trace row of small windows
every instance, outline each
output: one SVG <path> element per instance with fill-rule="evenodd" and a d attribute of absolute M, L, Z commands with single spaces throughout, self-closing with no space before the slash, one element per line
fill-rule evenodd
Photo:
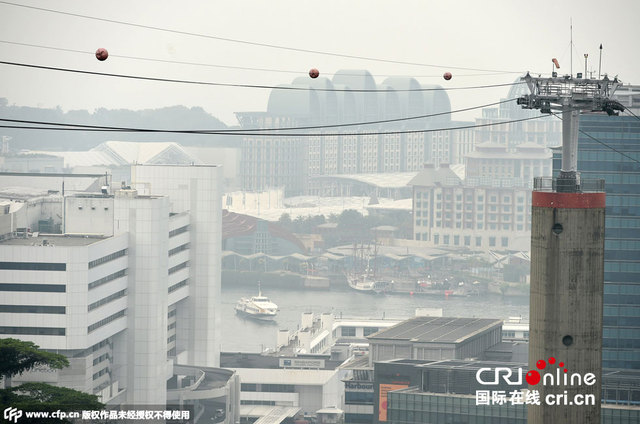
<path fill-rule="evenodd" d="M 83 351 L 80 351 L 75 354 L 74 357 L 83 357 L 93 353 L 107 346 L 111 347 L 111 343 L 110 339 L 105 339 L 88 348 Z"/>
<path fill-rule="evenodd" d="M 640 294 L 640 284 L 613 284 L 605 283 L 604 288 L 604 294 L 620 294 L 624 295 L 635 294 Z"/>
<path fill-rule="evenodd" d="M 640 217 L 630 217 L 626 218 L 610 217 L 605 217 L 605 226 L 607 229 L 612 228 L 640 228 Z"/>
<path fill-rule="evenodd" d="M 119 251 L 118 251 L 100 258 L 89 262 L 88 267 L 90 269 L 100 265 L 111 261 L 124 256 L 128 254 L 128 249 L 124 249 Z"/>
<path fill-rule="evenodd" d="M 290 393 L 295 393 L 295 386 L 287 384 L 260 384 L 260 385 L 252 383 L 241 383 L 241 391 L 250 392 L 267 392 Z"/>
<path fill-rule="evenodd" d="M 609 328 L 605 327 L 603 330 L 603 336 L 610 338 L 615 338 L 636 340 L 640 339 L 640 328 Z"/>
<path fill-rule="evenodd" d="M 629 250 L 637 252 L 640 251 L 640 240 L 605 240 L 605 250 Z"/>
<path fill-rule="evenodd" d="M 616 206 L 640 206 L 640 196 L 634 195 L 617 195 L 611 194 L 607 196 L 606 205 L 607 207 Z"/>
<path fill-rule="evenodd" d="M 108 353 L 105 353 L 103 354 L 97 358 L 94 358 L 93 362 L 93 366 L 95 366 L 104 361 L 109 359 L 110 357 Z"/>
<path fill-rule="evenodd" d="M 374 405 L 374 392 L 357 392 L 345 391 L 345 404 L 353 404 Z M 369 417 L 368 423 L 371 423 L 371 417 Z"/>
<path fill-rule="evenodd" d="M 167 343 L 170 343 L 176 340 L 176 335 L 174 334 L 169 337 L 168 336 Z"/>
<path fill-rule="evenodd" d="M 596 151 L 591 151 L 588 150 L 584 151 L 579 151 L 579 161 L 590 161 L 603 162 L 603 161 L 620 162 L 621 161 L 621 157 L 620 153 L 613 151 L 604 151 L 600 150 Z M 628 153 L 633 153 L 632 151 Z"/>
<path fill-rule="evenodd" d="M 614 262 L 616 263 L 609 262 L 605 262 L 605 272 L 636 272 L 640 273 L 640 262 Z"/>
<path fill-rule="evenodd" d="M 98 372 L 93 374 L 93 379 L 94 381 L 101 377 L 103 375 L 108 373 L 109 372 L 109 368 L 107 367 L 105 367 Z"/>
<path fill-rule="evenodd" d="M 188 225 L 169 231 L 169 238 L 173 237 L 186 232 L 188 231 L 189 227 Z"/>
<path fill-rule="evenodd" d="M 0 305 L 0 313 L 25 313 L 48 314 L 66 314 L 66 307 L 62 306 L 55 306 L 33 305 Z"/>
<path fill-rule="evenodd" d="M 0 334 L 27 335 L 45 335 L 60 336 L 64 336 L 66 332 L 66 328 L 40 327 L 20 327 L 0 326 Z"/>
<path fill-rule="evenodd" d="M 187 267 L 189 263 L 190 262 L 186 261 L 184 262 L 179 264 L 173 267 L 169 268 L 168 273 L 169 275 L 173 274 L 178 271 Z"/>
<path fill-rule="evenodd" d="M 182 251 L 190 249 L 189 248 L 189 243 L 187 243 L 182 245 L 181 245 L 170 250 L 169 249 L 168 255 L 169 257 L 174 255 Z"/>
<path fill-rule="evenodd" d="M 612 306 L 604 305 L 604 316 L 622 316 L 637 317 L 639 320 L 638 324 L 640 327 L 640 305 L 636 306 Z"/>
<path fill-rule="evenodd" d="M 61 293 L 66 291 L 66 286 L 57 284 L 31 284 L 9 283 L 0 283 L 0 291 L 32 292 L 57 292 Z"/>
<path fill-rule="evenodd" d="M 89 326 L 88 327 L 88 333 L 90 333 L 103 326 L 106 325 L 115 320 L 125 316 L 125 313 L 126 309 L 124 309 L 91 325 Z"/>
<path fill-rule="evenodd" d="M 127 275 L 127 269 L 122 269 L 124 270 L 121 270 L 101 278 L 95 281 L 88 284 L 88 289 L 90 290 L 109 282 Z"/>
<path fill-rule="evenodd" d="M 97 308 L 115 300 L 124 297 L 126 294 L 126 289 L 123 289 L 106 297 L 88 305 L 88 311 L 91 311 Z"/>
<path fill-rule="evenodd" d="M 66 271 L 66 263 L 56 263 L 34 262 L 0 262 L 0 270 L 23 270 L 46 271 Z"/>
<path fill-rule="evenodd" d="M 185 279 L 173 285 L 168 288 L 168 293 L 171 293 L 179 289 L 180 288 L 185 286 L 188 285 L 188 279 Z"/>
<path fill-rule="evenodd" d="M 497 247 L 497 238 L 492 236 L 488 238 L 488 247 Z M 508 247 L 509 243 L 509 237 L 500 237 L 500 247 Z M 447 245 L 451 244 L 451 235 L 442 235 L 442 244 Z M 471 236 L 463 236 L 464 246 L 471 246 Z M 461 239 L 459 235 L 453 235 L 453 245 L 458 246 L 460 245 L 460 241 Z M 478 247 L 482 246 L 482 237 L 478 235 L 475 239 L 475 246 Z M 440 234 L 434 234 L 433 239 L 435 245 L 440 244 Z M 421 238 L 417 237 L 417 241 Z"/>

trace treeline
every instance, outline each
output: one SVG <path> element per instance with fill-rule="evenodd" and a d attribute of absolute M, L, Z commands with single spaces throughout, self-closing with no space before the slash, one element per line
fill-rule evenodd
<path fill-rule="evenodd" d="M 7 98 L 0 98 L 0 116 L 4 119 L 13 119 L 17 120 L 128 128 L 194 130 L 211 130 L 227 128 L 225 124 L 199 107 L 174 106 L 155 109 L 135 110 L 121 109 L 113 110 L 102 108 L 96 110 L 92 113 L 86 110 L 75 110 L 64 112 L 60 107 L 49 109 L 9 105 Z M 11 136 L 10 149 L 14 152 L 25 149 L 34 150 L 88 150 L 106 141 L 133 141 L 176 142 L 184 145 L 199 146 L 231 146 L 235 145 L 233 137 L 214 135 L 196 135 L 168 133 L 122 132 L 71 131 L 51 130 L 27 130 L 8 128 L 0 128 L 0 136 Z M 5 122 L 3 124 L 27 126 L 28 124 Z M 31 126 L 42 126 L 40 123 Z"/>

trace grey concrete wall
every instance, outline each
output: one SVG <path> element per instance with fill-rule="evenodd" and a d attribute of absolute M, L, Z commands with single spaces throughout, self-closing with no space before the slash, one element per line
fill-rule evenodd
<path fill-rule="evenodd" d="M 605 211 L 603 207 L 558 207 L 558 201 L 551 207 L 538 207 L 535 201 L 532 214 L 529 370 L 537 371 L 543 377 L 547 372 L 564 379 L 564 375 L 593 373 L 596 377 L 596 385 L 545 385 L 541 382 L 535 385 L 529 385 L 529 390 L 539 390 L 542 406 L 528 406 L 528 424 L 569 423 L 600 423 L 602 335 L 602 308 L 604 273 L 604 237 Z M 547 394 L 566 394 L 567 400 L 574 405 L 545 406 Z M 594 394 L 596 406 L 576 406 L 573 397 L 577 395 Z M 553 193 L 557 195 L 584 196 L 605 195 L 601 193 L 579 194 L 575 193 Z M 546 367 L 540 370 L 536 365 L 539 360 L 545 361 Z M 557 225 L 555 233 L 553 229 L 556 224 L 562 225 L 562 232 Z M 555 358 L 555 363 L 550 364 L 549 358 Z M 572 338 L 571 344 L 567 336 Z"/>

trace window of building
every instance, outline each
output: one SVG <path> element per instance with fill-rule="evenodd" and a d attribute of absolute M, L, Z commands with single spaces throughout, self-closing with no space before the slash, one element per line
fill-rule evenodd
<path fill-rule="evenodd" d="M 261 392 L 268 392 L 289 393 L 295 393 L 295 387 L 294 385 L 284 384 L 261 384 L 260 391 Z"/>
<path fill-rule="evenodd" d="M 363 334 L 365 337 L 375 333 L 379 331 L 379 328 L 377 327 L 364 327 L 363 330 Z"/>
<path fill-rule="evenodd" d="M 55 263 L 33 262 L 0 262 L 0 270 L 23 270 L 46 271 L 66 271 L 66 263 Z"/>
<path fill-rule="evenodd" d="M 66 292 L 66 286 L 58 284 L 31 284 L 9 283 L 0 283 L 0 291 L 32 292 Z"/>
<path fill-rule="evenodd" d="M 188 282 L 188 279 L 185 279 L 173 285 L 168 288 L 168 293 L 171 293 L 180 288 L 183 287 L 187 286 Z"/>
<path fill-rule="evenodd" d="M 491 247 L 495 247 L 496 243 L 496 237 L 489 237 L 489 246 Z"/>
<path fill-rule="evenodd" d="M 170 238 L 185 232 L 188 231 L 189 227 L 188 225 L 176 229 L 169 232 L 169 238 Z"/>
<path fill-rule="evenodd" d="M 190 249 L 189 248 L 189 243 L 186 243 L 170 250 L 169 249 L 168 256 L 172 256 L 182 251 Z"/>
<path fill-rule="evenodd" d="M 436 245 L 440 244 L 439 243 L 439 236 L 438 234 L 434 234 L 433 238 L 435 246 Z"/>
<path fill-rule="evenodd" d="M 443 238 L 443 244 L 448 245 L 450 244 L 450 236 L 448 235 L 444 235 Z"/>
<path fill-rule="evenodd" d="M 355 337 L 356 333 L 356 328 L 354 327 L 341 327 L 341 336 L 346 337 Z"/>
<path fill-rule="evenodd" d="M 47 314 L 65 314 L 66 307 L 62 306 L 55 306 L 33 305 L 0 305 L 0 313 L 24 313 Z"/>
<path fill-rule="evenodd" d="M 504 247 L 508 247 L 508 237 L 502 237 L 501 240 L 501 246 Z"/>
<path fill-rule="evenodd" d="M 42 327 L 22 327 L 4 326 L 0 326 L 0 334 L 30 335 L 43 335 L 64 336 L 66 329 L 64 328 Z"/>
<path fill-rule="evenodd" d="M 466 246 L 470 246 L 471 242 L 470 243 L 471 237 L 469 236 L 464 236 L 464 245 Z"/>
<path fill-rule="evenodd" d="M 257 384 L 253 383 L 241 383 L 241 391 L 248 392 L 257 392 Z"/>
<path fill-rule="evenodd" d="M 475 243 L 476 247 L 480 247 L 482 244 L 482 238 L 481 236 L 477 236 L 475 239 Z"/>
<path fill-rule="evenodd" d="M 89 326 L 88 327 L 88 333 L 90 333 L 103 326 L 115 320 L 125 316 L 125 311 L 127 310 L 122 310 L 118 312 L 95 323 Z"/>
<path fill-rule="evenodd" d="M 123 289 L 97 301 L 88 305 L 88 311 L 92 311 L 92 310 L 104 305 L 108 303 L 123 297 L 126 295 L 126 289 Z"/>
<path fill-rule="evenodd" d="M 116 259 L 124 256 L 128 254 L 127 249 L 123 249 L 123 250 L 118 251 L 100 258 L 89 262 L 88 264 L 88 268 L 90 269 L 102 264 L 109 262 Z"/>
<path fill-rule="evenodd" d="M 176 272 L 187 267 L 189 262 L 187 261 L 184 262 L 173 267 L 168 270 L 168 275 L 174 274 Z"/>
<path fill-rule="evenodd" d="M 457 246 L 459 245 L 460 241 L 460 236 L 458 235 L 454 235 L 454 245 Z"/>
<path fill-rule="evenodd" d="M 115 273 L 108 275 L 90 283 L 89 282 L 88 289 L 90 290 L 109 282 L 127 275 L 127 271 L 128 270 L 124 269 Z"/>

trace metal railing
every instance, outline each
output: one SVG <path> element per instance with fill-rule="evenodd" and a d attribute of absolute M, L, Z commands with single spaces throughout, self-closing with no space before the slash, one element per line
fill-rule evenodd
<path fill-rule="evenodd" d="M 579 193 L 598 192 L 605 192 L 605 179 L 584 179 L 578 178 L 577 182 L 570 180 L 559 179 L 554 177 L 534 177 L 533 191 L 556 192 L 575 192 Z M 565 186 L 567 184 L 573 185 L 570 190 L 569 187 Z"/>

